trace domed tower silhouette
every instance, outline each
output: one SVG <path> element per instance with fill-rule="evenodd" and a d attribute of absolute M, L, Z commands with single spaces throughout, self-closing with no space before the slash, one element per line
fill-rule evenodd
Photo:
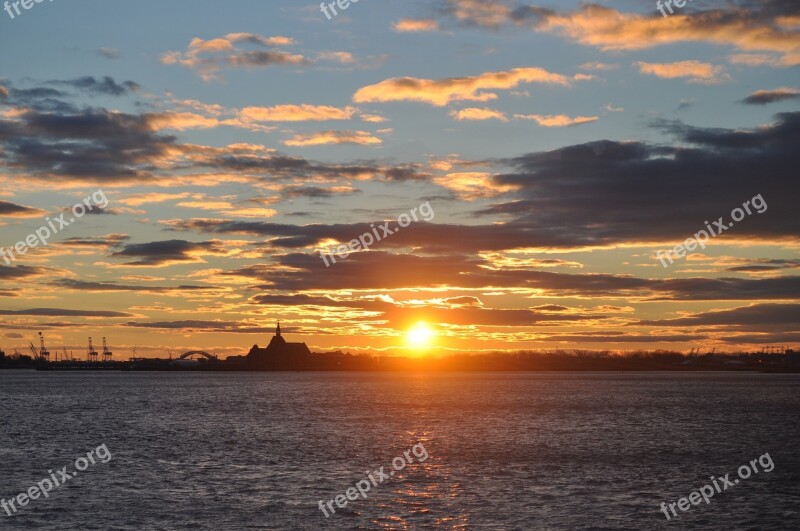
<path fill-rule="evenodd" d="M 280 321 L 278 321 L 275 330 L 275 334 L 271 339 L 267 347 L 261 348 L 256 344 L 251 349 L 247 357 L 250 362 L 257 365 L 263 366 L 284 367 L 282 366 L 293 367 L 297 362 L 301 363 L 312 354 L 305 343 L 291 343 L 286 341 L 282 335 Z"/>

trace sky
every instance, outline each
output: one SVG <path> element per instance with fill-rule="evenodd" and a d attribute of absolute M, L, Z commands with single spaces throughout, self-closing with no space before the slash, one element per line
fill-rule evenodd
<path fill-rule="evenodd" d="M 118 359 L 197 350 L 233 356 L 269 342 L 278 318 L 288 341 L 305 341 L 312 350 L 391 355 L 429 355 L 544 349 L 757 351 L 766 346 L 800 344 L 800 256 L 797 169 L 800 158 L 800 5 L 794 0 L 700 1 L 672 4 L 636 1 L 523 3 L 512 0 L 369 0 L 322 7 L 316 2 L 272 0 L 131 2 L 45 0 L 0 11 L 0 248 L 0 349 L 27 353 L 42 331 L 49 348 L 84 356 L 88 337 L 107 338 Z"/>

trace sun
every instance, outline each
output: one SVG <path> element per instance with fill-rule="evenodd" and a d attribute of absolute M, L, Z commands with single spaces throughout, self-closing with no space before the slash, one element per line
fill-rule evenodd
<path fill-rule="evenodd" d="M 424 348 L 430 346 L 430 344 L 434 334 L 430 327 L 425 322 L 419 322 L 407 332 L 407 339 L 410 345 L 417 348 Z"/>

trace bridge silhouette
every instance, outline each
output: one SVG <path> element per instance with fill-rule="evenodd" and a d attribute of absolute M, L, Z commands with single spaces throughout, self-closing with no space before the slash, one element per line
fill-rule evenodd
<path fill-rule="evenodd" d="M 188 359 L 195 355 L 203 357 L 209 360 L 217 361 L 217 357 L 207 352 L 203 351 L 191 351 L 181 354 L 178 359 L 183 360 Z"/>

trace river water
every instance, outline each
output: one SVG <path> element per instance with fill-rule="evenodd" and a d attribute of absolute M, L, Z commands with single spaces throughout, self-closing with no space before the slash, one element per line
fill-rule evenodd
<path fill-rule="evenodd" d="M 718 529 L 796 529 L 800 527 L 800 375 L 737 373 L 525 373 L 391 374 L 373 373 L 65 373 L 0 370 L 0 499 L 13 499 L 66 466 L 70 479 L 41 496 L 0 512 L 0 529 L 225 529 L 655 529 L 668 527 Z M 759 464 L 749 478 L 667 520 L 659 504 L 674 502 L 725 474 L 738 479 L 737 468 L 768 453 L 772 471 Z M 365 497 L 347 501 L 347 490 L 367 478 L 366 471 L 374 474 Z M 389 477 L 377 482 L 380 466 Z"/>

